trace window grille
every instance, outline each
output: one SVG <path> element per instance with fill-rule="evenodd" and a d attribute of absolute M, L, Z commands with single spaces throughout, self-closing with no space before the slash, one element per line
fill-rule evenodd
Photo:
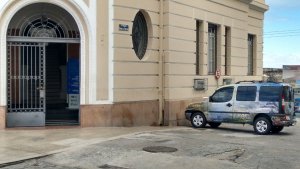
<path fill-rule="evenodd" d="M 137 56 L 140 60 L 143 59 L 144 56 L 146 52 L 148 44 L 148 29 L 146 20 L 142 12 L 141 11 L 137 13 L 133 22 L 132 34 L 132 38 L 133 48 Z"/>
<path fill-rule="evenodd" d="M 209 24 L 208 29 L 208 74 L 215 74 L 216 69 L 216 65 L 217 49 L 217 25 Z"/>
<path fill-rule="evenodd" d="M 253 58 L 254 52 L 254 36 L 252 35 L 248 35 L 248 75 L 252 75 L 254 74 L 253 71 L 253 62 L 254 56 Z"/>
<path fill-rule="evenodd" d="M 232 46 L 230 46 L 231 36 L 231 31 L 230 27 L 225 27 L 225 74 L 226 76 L 230 75 L 229 67 L 230 65 L 230 49 L 228 49 Z"/>
<path fill-rule="evenodd" d="M 196 75 L 200 75 L 200 69 L 199 71 L 200 67 L 200 62 L 199 64 L 200 60 L 200 29 L 201 23 L 202 22 L 198 21 L 196 23 Z"/>
<path fill-rule="evenodd" d="M 23 37 L 48 38 L 69 38 L 76 39 L 80 38 L 80 34 L 78 29 L 76 26 L 72 26 L 68 24 L 67 25 L 63 19 L 63 18 L 64 17 L 60 18 L 55 17 L 50 14 L 44 13 L 46 14 L 38 15 L 26 16 L 26 18 L 20 21 L 19 20 L 17 25 L 10 25 L 8 29 L 7 36 L 10 37 L 14 36 Z"/>

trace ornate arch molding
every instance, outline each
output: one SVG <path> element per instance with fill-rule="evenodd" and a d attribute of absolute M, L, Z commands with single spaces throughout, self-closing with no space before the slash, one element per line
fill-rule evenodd
<path fill-rule="evenodd" d="M 80 48 L 81 53 L 81 57 L 80 62 L 81 70 L 80 74 L 86 74 L 86 67 L 87 59 L 89 55 L 89 45 L 91 37 L 90 33 L 91 29 L 88 18 L 83 9 L 73 0 L 68 1 L 54 0 L 30 0 L 14 1 L 8 0 L 3 8 L 0 13 L 0 66 L 1 64 L 0 71 L 0 94 L 1 92 L 0 99 L 0 106 L 6 106 L 7 102 L 7 90 L 6 92 L 7 87 L 6 80 L 7 68 L 6 64 L 7 60 L 7 51 L 6 47 L 8 31 L 9 31 L 9 26 L 10 22 L 17 13 L 22 9 L 27 6 L 38 3 L 46 3 L 50 4 L 55 5 L 64 9 L 73 17 L 78 27 L 78 30 L 80 34 L 81 50 Z M 80 97 L 81 104 L 85 104 L 86 100 L 86 77 L 81 75 L 81 90 Z M 41 32 L 35 35 L 37 36 L 41 36 Z M 51 35 L 51 31 L 46 34 Z"/>
<path fill-rule="evenodd" d="M 80 38 L 80 33 L 77 25 L 75 21 L 71 15 L 66 11 L 59 7 L 51 4 L 45 3 L 38 3 L 23 8 L 15 14 L 11 21 L 7 30 L 7 36 L 32 37 L 36 37 L 59 38 Z M 55 11 L 51 10 L 55 8 Z"/>

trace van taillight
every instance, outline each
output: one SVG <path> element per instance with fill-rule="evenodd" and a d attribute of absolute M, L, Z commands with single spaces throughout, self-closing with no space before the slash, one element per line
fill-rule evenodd
<path fill-rule="evenodd" d="M 285 98 L 283 94 L 282 97 L 282 113 L 285 113 Z"/>

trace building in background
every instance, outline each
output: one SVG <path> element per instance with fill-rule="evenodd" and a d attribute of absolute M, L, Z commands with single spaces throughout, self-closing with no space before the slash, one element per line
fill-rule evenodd
<path fill-rule="evenodd" d="M 204 96 L 208 96 L 218 87 L 224 84 L 231 83 L 242 80 L 262 80 L 263 74 L 263 40 L 262 36 L 263 30 L 264 12 L 269 8 L 263 0 L 163 0 L 31 0 L 21 1 L 9 0 L 1 0 L 0 9 L 0 128 L 22 126 L 69 125 L 79 125 L 83 127 L 104 126 L 177 125 L 187 124 L 183 112 L 187 104 L 196 101 L 201 101 Z"/>
<path fill-rule="evenodd" d="M 283 65 L 283 81 L 287 83 L 290 83 L 294 88 L 294 98 L 295 104 L 294 102 L 295 107 L 295 111 L 296 113 L 300 113 L 300 65 Z"/>
<path fill-rule="evenodd" d="M 263 80 L 266 81 L 281 82 L 283 81 L 282 77 L 283 73 L 283 70 L 280 68 L 263 68 L 263 76 L 264 76 Z"/>
<path fill-rule="evenodd" d="M 298 86 L 297 87 L 300 85 L 299 81 L 300 83 L 300 65 L 283 65 L 283 77 L 282 77 L 284 82 L 289 83 L 293 85 L 294 87 Z"/>

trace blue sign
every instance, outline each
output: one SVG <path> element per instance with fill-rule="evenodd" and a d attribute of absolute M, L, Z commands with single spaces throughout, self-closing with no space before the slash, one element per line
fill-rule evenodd
<path fill-rule="evenodd" d="M 80 88 L 79 68 L 79 59 L 74 58 L 70 58 L 68 59 L 67 68 L 67 93 L 70 94 L 79 94 Z"/>
<path fill-rule="evenodd" d="M 119 31 L 128 31 L 129 29 L 129 25 L 123 24 L 119 24 Z"/>

